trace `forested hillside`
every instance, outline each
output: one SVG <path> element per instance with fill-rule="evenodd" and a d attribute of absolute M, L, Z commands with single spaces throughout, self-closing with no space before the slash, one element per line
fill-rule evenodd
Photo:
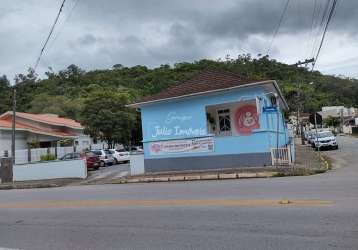
<path fill-rule="evenodd" d="M 115 65 L 110 69 L 103 70 L 85 71 L 74 65 L 70 65 L 67 69 L 57 72 L 47 72 L 45 79 L 38 79 L 31 69 L 27 74 L 18 74 L 15 80 L 17 92 L 17 110 L 36 113 L 54 113 L 81 121 L 88 126 L 88 132 L 94 135 L 100 134 L 104 138 L 115 138 L 114 141 L 128 141 L 131 137 L 126 133 L 118 131 L 115 135 L 113 131 L 120 124 L 123 131 L 135 127 L 132 136 L 136 137 L 139 128 L 138 119 L 134 111 L 125 108 L 125 104 L 133 101 L 145 95 L 150 95 L 188 78 L 200 70 L 210 67 L 215 67 L 238 73 L 244 78 L 257 80 L 268 79 L 273 79 L 277 80 L 292 110 L 296 110 L 298 101 L 297 97 L 298 83 L 301 83 L 301 98 L 304 110 L 308 112 L 318 110 L 324 105 L 335 105 L 358 106 L 358 80 L 324 75 L 317 71 L 311 72 L 305 68 L 287 65 L 265 57 L 254 59 L 247 55 L 241 55 L 238 59 L 222 61 L 202 60 L 191 63 L 178 63 L 173 66 L 165 65 L 151 69 L 144 66 L 127 67 L 120 64 Z M 11 92 L 8 79 L 4 75 L 0 80 L 0 113 L 10 110 L 11 100 Z"/>

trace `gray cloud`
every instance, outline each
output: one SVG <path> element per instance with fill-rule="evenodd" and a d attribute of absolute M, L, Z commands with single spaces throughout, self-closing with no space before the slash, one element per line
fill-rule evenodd
<path fill-rule="evenodd" d="M 69 19 L 68 16 L 76 0 L 67 0 L 65 7 L 55 34 L 56 40 L 50 42 L 38 69 L 41 75 L 50 65 L 57 71 L 74 62 L 84 69 L 107 68 L 117 63 L 130 66 L 140 64 L 152 67 L 162 64 L 196 60 L 204 58 L 224 58 L 227 53 L 233 56 L 246 52 L 254 54 L 265 53 L 286 0 L 224 0 L 220 1 L 204 0 L 123 0 L 119 1 L 115 0 L 80 0 Z M 6 74 L 11 78 L 17 73 L 22 73 L 33 64 L 52 23 L 61 1 L 31 0 L 26 1 L 16 0 L 2 0 L 0 11 L 0 45 L 1 49 L 0 74 Z M 354 56 L 358 51 L 358 38 L 355 19 L 358 15 L 358 0 L 341 0 L 330 28 L 317 68 L 329 73 L 339 73 L 358 77 L 358 71 L 350 64 L 346 67 L 335 68 L 334 62 L 338 57 L 342 60 Z M 315 36 L 315 30 L 311 31 L 313 4 L 314 0 L 291 0 L 283 23 L 273 45 L 270 56 L 286 62 L 294 62 L 310 56 Z M 316 10 L 320 9 L 321 15 L 326 0 L 317 0 Z M 320 23 L 319 17 L 315 17 L 315 23 Z"/>

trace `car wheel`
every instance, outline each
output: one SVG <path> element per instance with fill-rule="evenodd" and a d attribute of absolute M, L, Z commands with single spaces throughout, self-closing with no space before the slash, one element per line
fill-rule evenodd
<path fill-rule="evenodd" d="M 336 144 L 335 149 L 338 150 L 339 148 L 338 144 L 337 146 Z"/>
<path fill-rule="evenodd" d="M 93 168 L 95 169 L 93 170 L 98 170 L 99 168 L 99 166 L 97 166 Z"/>

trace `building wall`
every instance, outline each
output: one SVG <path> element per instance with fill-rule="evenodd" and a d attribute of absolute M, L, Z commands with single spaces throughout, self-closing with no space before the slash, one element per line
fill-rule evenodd
<path fill-rule="evenodd" d="M 324 119 L 329 117 L 330 116 L 335 117 L 339 117 L 342 115 L 345 117 L 353 117 L 357 115 L 356 113 L 356 109 L 353 107 L 347 108 L 343 106 L 324 106 L 326 107 L 322 107 L 322 116 Z"/>
<path fill-rule="evenodd" d="M 12 133 L 11 130 L 0 130 L 0 151 L 11 150 Z M 25 149 L 27 148 L 27 133 L 22 131 L 20 132 L 16 132 L 15 137 L 15 148 L 16 150 Z"/>
<path fill-rule="evenodd" d="M 56 161 L 33 163 L 18 165 L 14 165 L 13 171 L 13 175 L 14 181 L 42 180 L 50 179 L 67 178 L 78 178 L 85 179 L 87 176 L 87 168 L 85 163 L 81 158 L 80 160 Z"/>
<path fill-rule="evenodd" d="M 212 105 L 216 105 L 235 102 L 253 100 L 259 95 L 262 99 L 259 106 L 269 106 L 269 101 L 263 89 L 259 87 L 254 88 L 240 89 L 223 92 L 206 96 L 201 96 L 158 104 L 154 104 L 142 107 L 143 141 L 146 171 L 172 170 L 233 167 L 233 165 L 240 166 L 262 166 L 271 164 L 270 152 L 271 148 L 277 146 L 277 134 L 279 147 L 288 143 L 287 130 L 280 111 L 275 113 L 260 113 L 260 128 L 255 130 L 251 135 L 214 136 L 214 150 L 210 152 L 180 153 L 161 155 L 156 155 L 150 154 L 149 145 L 151 142 L 167 140 L 203 137 L 212 136 L 207 130 L 206 107 Z M 279 127 L 277 132 L 277 117 L 279 120 Z M 220 160 L 213 161 L 213 156 Z M 170 166 L 167 170 L 165 166 Z"/>

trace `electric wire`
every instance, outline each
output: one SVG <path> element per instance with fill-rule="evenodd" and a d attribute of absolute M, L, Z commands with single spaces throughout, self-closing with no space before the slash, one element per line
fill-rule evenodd
<path fill-rule="evenodd" d="M 328 18 L 329 8 L 331 0 L 326 0 L 326 2 L 323 8 L 321 19 L 318 15 L 317 25 L 317 29 L 316 34 L 313 45 L 312 49 L 312 53 L 311 54 L 313 58 L 315 55 L 319 44 L 320 38 L 321 38 L 324 31 L 324 24 Z M 319 20 L 320 18 L 320 22 Z"/>
<path fill-rule="evenodd" d="M 54 22 L 52 26 L 51 27 L 50 31 L 43 45 L 39 55 L 37 59 L 34 68 L 34 70 L 35 72 L 41 59 L 43 53 L 53 32 L 55 27 L 57 23 L 63 8 L 66 1 L 67 0 L 63 0 L 61 5 Z"/>
<path fill-rule="evenodd" d="M 266 55 L 269 55 L 269 53 L 271 49 L 272 45 L 277 34 L 283 21 L 285 15 L 289 5 L 290 0 L 287 0 L 283 10 L 280 17 L 278 24 L 275 29 L 267 50 Z"/>
<path fill-rule="evenodd" d="M 52 41 L 49 46 L 48 50 L 50 50 L 53 46 L 60 35 L 64 29 L 66 23 L 68 22 L 72 15 L 80 0 L 75 0 L 75 1 L 66 18 L 58 30 L 58 31 L 52 40 Z"/>
<path fill-rule="evenodd" d="M 313 62 L 311 71 L 313 71 L 316 63 L 320 54 L 321 49 L 327 32 L 328 27 L 332 19 L 332 17 L 334 13 L 336 6 L 338 0 L 333 0 L 332 6 L 331 6 L 327 20 L 321 40 L 318 50 L 315 57 L 314 56 L 315 61 Z"/>

